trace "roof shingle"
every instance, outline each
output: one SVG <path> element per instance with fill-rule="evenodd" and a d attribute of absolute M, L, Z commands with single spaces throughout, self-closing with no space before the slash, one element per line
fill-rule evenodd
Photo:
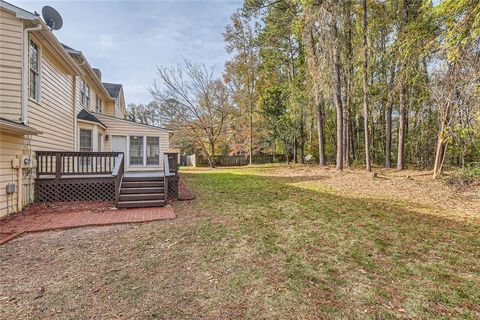
<path fill-rule="evenodd" d="M 77 119 L 85 120 L 86 121 L 98 123 L 104 127 L 106 128 L 106 126 L 96 117 L 94 115 L 83 109 L 82 109 L 77 116 Z"/>
<path fill-rule="evenodd" d="M 118 98 L 119 96 L 120 91 L 122 87 L 122 85 L 120 84 L 110 83 L 102 82 L 103 85 L 112 98 Z"/>

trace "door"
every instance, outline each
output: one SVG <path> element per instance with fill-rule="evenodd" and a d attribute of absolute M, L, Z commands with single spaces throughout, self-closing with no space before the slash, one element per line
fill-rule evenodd
<path fill-rule="evenodd" d="M 124 161 L 127 167 L 128 165 L 127 146 L 127 137 L 125 136 L 112 136 L 112 152 L 123 152 L 124 154 Z"/>

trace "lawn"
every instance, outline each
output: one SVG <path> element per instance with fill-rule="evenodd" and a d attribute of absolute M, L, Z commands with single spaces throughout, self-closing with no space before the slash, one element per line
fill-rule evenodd
<path fill-rule="evenodd" d="M 423 319 L 480 319 L 480 194 L 477 189 L 460 191 L 451 189 L 441 182 L 431 182 L 429 176 L 418 172 L 381 171 L 377 178 L 356 169 L 341 173 L 309 166 L 260 166 L 251 168 L 217 169 L 190 169 L 182 172 L 186 185 L 198 196 L 194 201 L 174 203 L 177 220 L 140 225 L 77 229 L 25 236 L 0 247 L 0 319 L 32 318 L 173 319 Z"/>

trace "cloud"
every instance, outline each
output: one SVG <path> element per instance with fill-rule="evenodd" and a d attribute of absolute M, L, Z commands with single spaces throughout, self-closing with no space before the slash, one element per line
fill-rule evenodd
<path fill-rule="evenodd" d="M 112 49 L 116 47 L 116 44 L 115 44 L 111 35 L 101 35 L 99 41 L 99 45 L 104 48 L 108 49 Z"/>
<path fill-rule="evenodd" d="M 56 8 L 62 15 L 64 24 L 62 29 L 54 32 L 55 36 L 62 42 L 84 53 L 90 64 L 101 69 L 104 82 L 124 83 L 126 103 L 147 103 L 152 99 L 147 89 L 156 77 L 156 67 L 160 65 L 170 67 L 183 62 L 184 57 L 198 62 L 216 66 L 216 76 L 220 76 L 225 61 L 228 57 L 225 51 L 222 33 L 229 22 L 232 12 L 243 5 L 243 0 L 171 0 L 139 1 L 117 1 L 114 6 L 111 1 L 56 1 L 52 0 L 34 1 L 6 0 L 30 11 L 41 11 L 42 5 L 47 4 Z M 85 17 L 89 18 L 85 24 Z"/>

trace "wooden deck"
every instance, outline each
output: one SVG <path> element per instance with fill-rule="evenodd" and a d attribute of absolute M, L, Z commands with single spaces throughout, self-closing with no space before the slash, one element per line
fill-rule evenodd
<path fill-rule="evenodd" d="M 45 151 L 37 153 L 37 174 L 35 182 L 35 197 L 38 202 L 73 201 L 113 201 L 118 208 L 134 208 L 160 206 L 165 206 L 169 199 L 175 199 L 178 195 L 178 153 L 164 153 L 164 171 L 140 171 L 124 172 L 124 153 L 102 152 L 57 152 Z"/>

